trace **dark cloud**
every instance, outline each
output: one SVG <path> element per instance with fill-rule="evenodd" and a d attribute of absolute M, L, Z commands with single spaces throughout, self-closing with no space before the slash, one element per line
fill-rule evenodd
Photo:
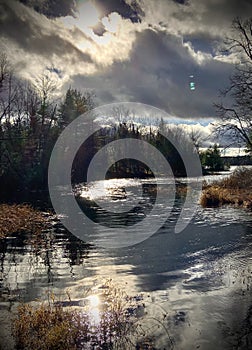
<path fill-rule="evenodd" d="M 188 4 L 189 0 L 173 0 L 174 2 L 179 4 L 186 5 Z"/>
<path fill-rule="evenodd" d="M 119 34 L 115 32 L 110 33 L 108 28 L 101 21 L 92 29 L 99 40 L 94 41 L 88 33 L 75 26 L 70 27 L 67 22 L 69 18 L 62 20 L 51 20 L 18 2 L 0 0 L 0 26 L 1 38 L 9 47 L 13 46 L 18 54 L 15 58 L 15 68 L 20 71 L 38 63 L 56 74 L 65 81 L 65 89 L 70 85 L 79 88 L 87 88 L 94 89 L 100 104 L 118 101 L 132 101 L 146 103 L 165 110 L 172 115 L 184 118 L 212 117 L 216 114 L 212 103 L 218 100 L 219 89 L 228 85 L 228 78 L 233 70 L 233 63 L 223 62 L 216 56 L 215 47 L 228 33 L 234 16 L 246 16 L 252 12 L 252 5 L 250 1 L 218 0 L 187 1 L 159 0 L 152 1 L 94 0 L 103 16 L 116 12 L 121 15 L 114 16 L 118 22 Z M 63 8 L 56 10 L 60 3 L 43 0 L 37 1 L 27 0 L 26 4 L 49 17 L 57 17 L 63 14 L 72 14 L 72 0 L 67 6 L 65 1 L 61 2 Z M 192 92 L 189 87 L 190 75 L 192 75 L 197 88 Z M 108 44 L 98 44 L 105 38 L 107 33 Z M 51 8 L 53 14 L 49 15 L 45 10 L 46 6 Z M 50 64 L 55 58 L 58 65 Z M 89 70 L 85 68 L 89 64 L 93 67 Z"/>
<path fill-rule="evenodd" d="M 70 15 L 74 16 L 74 15 L 76 11 L 76 2 L 73 0 L 22 0 L 18 0 L 23 4 L 33 8 L 33 9 L 39 13 L 43 14 L 49 18 L 53 18 Z"/>
<path fill-rule="evenodd" d="M 169 32 L 177 33 L 183 35 L 204 35 L 210 38 L 217 37 L 221 40 L 230 30 L 231 24 L 233 19 L 238 16 L 244 19 L 252 15 L 252 2 L 249 0 L 199 0 L 189 0 L 182 5 L 181 1 L 169 0 L 158 0 L 154 1 L 144 0 L 137 0 L 139 6 L 145 14 L 144 20 L 153 27 L 157 27 L 161 26 Z"/>
<path fill-rule="evenodd" d="M 100 20 L 98 23 L 98 24 L 92 27 L 94 33 L 99 36 L 102 36 L 106 31 L 104 26 L 101 22 Z"/>
<path fill-rule="evenodd" d="M 208 0 L 204 0 L 206 4 L 207 12 L 210 17 L 210 19 L 215 19 L 215 22 L 219 21 L 218 20 L 222 21 L 226 18 L 230 19 L 235 17 L 238 16 L 245 18 L 252 15 L 252 4 L 251 0 L 222 0 L 216 1 L 212 0 L 206 1 Z"/>
<path fill-rule="evenodd" d="M 155 32 L 149 29 L 139 34 L 132 50 L 130 60 L 126 62 L 116 62 L 107 70 L 101 73 L 84 78 L 80 76 L 73 77 L 73 81 L 78 87 L 82 87 L 86 86 L 95 90 L 100 103 L 108 103 L 116 101 L 134 101 L 152 105 L 163 109 L 172 115 L 184 118 L 213 117 L 215 113 L 213 104 L 218 98 L 218 91 L 228 83 L 228 78 L 233 68 L 231 64 L 210 60 L 200 66 L 190 55 L 186 47 L 183 47 L 182 41 L 171 35 L 169 36 L 162 32 Z M 193 74 L 196 87 L 195 91 L 191 91 L 189 87 L 190 75 Z"/>
<path fill-rule="evenodd" d="M 3 15 L 0 21 L 0 31 L 2 38 L 15 45 L 26 52 L 31 54 L 35 54 L 43 58 L 49 59 L 54 56 L 61 56 L 67 53 L 72 57 L 72 64 L 82 61 L 85 62 L 91 62 L 91 58 L 88 54 L 81 51 L 68 40 L 66 40 L 59 35 L 57 31 L 53 31 L 48 22 L 48 28 L 45 24 L 43 27 L 36 17 L 31 16 L 31 13 L 22 11 L 22 7 L 16 5 L 12 2 L 2 2 L 0 5 L 1 11 Z M 82 32 L 81 36 L 85 36 Z M 29 62 L 30 64 L 36 62 Z"/>
<path fill-rule="evenodd" d="M 49 72 L 57 74 L 59 77 L 62 77 L 62 71 L 60 69 L 53 67 L 46 67 L 46 70 L 50 71 Z"/>
<path fill-rule="evenodd" d="M 210 38 L 203 35 L 194 36 L 196 35 L 190 35 L 186 36 L 187 35 L 183 36 L 183 42 L 189 42 L 194 50 L 195 52 L 200 51 L 202 52 L 211 54 L 213 57 L 215 54 L 215 46 L 219 43 L 219 39 L 217 37 L 210 40 L 208 39 Z"/>

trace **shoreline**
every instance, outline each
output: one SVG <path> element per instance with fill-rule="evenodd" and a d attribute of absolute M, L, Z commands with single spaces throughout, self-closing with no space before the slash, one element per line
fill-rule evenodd
<path fill-rule="evenodd" d="M 203 189 L 200 201 L 201 207 L 218 207 L 224 205 L 233 205 L 237 207 L 240 207 L 252 209 L 252 194 L 249 190 L 233 189 L 229 189 L 216 185 L 210 185 Z"/>
<path fill-rule="evenodd" d="M 201 207 L 218 207 L 224 205 L 232 205 L 243 208 L 252 209 L 252 169 L 242 168 L 236 170 L 228 177 L 210 184 L 206 184 L 203 188 L 202 193 L 200 200 Z"/>

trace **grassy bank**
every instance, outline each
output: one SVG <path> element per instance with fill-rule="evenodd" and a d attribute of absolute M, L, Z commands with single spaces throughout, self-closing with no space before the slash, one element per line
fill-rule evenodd
<path fill-rule="evenodd" d="M 40 233 L 43 229 L 47 227 L 47 221 L 43 214 L 37 210 L 33 209 L 30 205 L 24 204 L 15 204 L 11 205 L 7 204 L 0 204 L 0 239 L 15 233 L 30 232 L 35 234 Z"/>
<path fill-rule="evenodd" d="M 204 186 L 201 198 L 200 203 L 203 207 L 212 207 L 224 205 L 229 204 L 246 208 L 252 209 L 252 169 L 241 168 L 234 171 L 230 176 L 219 181 L 217 181 L 209 185 Z"/>

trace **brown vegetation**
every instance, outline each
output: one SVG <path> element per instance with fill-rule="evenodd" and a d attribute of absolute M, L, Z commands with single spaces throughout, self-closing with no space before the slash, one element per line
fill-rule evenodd
<path fill-rule="evenodd" d="M 5 204 L 0 204 L 0 239 L 5 237 L 14 233 L 26 232 L 37 233 L 35 234 L 41 233 L 42 229 L 47 226 L 47 221 L 43 214 L 37 210 L 33 209 L 30 205 L 24 204 L 15 204 L 11 205 Z"/>
<path fill-rule="evenodd" d="M 95 296 L 99 298 L 100 302 L 98 309 L 98 321 L 94 322 L 92 311 L 89 304 L 82 303 L 78 308 L 76 301 L 71 301 L 69 293 L 68 295 L 69 301 L 55 301 L 55 297 L 51 296 L 47 302 L 43 302 L 36 306 L 29 304 L 24 304 L 19 307 L 17 316 L 13 321 L 13 335 L 18 349 L 35 350 L 51 350 L 56 349 L 60 350 L 89 349 L 103 350 L 114 349 L 123 350 L 136 349 L 136 337 L 144 338 L 139 345 L 138 349 L 147 349 L 147 347 L 142 347 L 147 341 L 149 345 L 148 349 L 152 349 L 150 341 L 142 331 L 134 312 L 140 304 L 134 297 L 130 297 L 112 284 L 111 280 L 108 280 L 96 290 Z M 88 294 L 83 300 L 89 300 L 92 296 L 92 289 Z"/>
<path fill-rule="evenodd" d="M 203 191 L 201 198 L 200 203 L 203 207 L 208 207 L 219 206 L 223 205 L 228 204 L 239 206 L 252 209 L 252 169 L 242 168 L 234 171 L 230 176 L 219 181 L 217 181 L 210 185 L 205 185 Z"/>

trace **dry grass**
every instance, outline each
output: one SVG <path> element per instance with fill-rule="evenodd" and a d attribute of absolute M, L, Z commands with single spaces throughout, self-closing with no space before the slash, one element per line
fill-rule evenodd
<path fill-rule="evenodd" d="M 176 184 L 176 194 L 181 197 L 182 197 L 186 196 L 189 189 L 187 184 L 178 183 L 180 184 Z"/>
<path fill-rule="evenodd" d="M 15 204 L 11 205 L 5 204 L 0 204 L 0 239 L 5 237 L 14 233 L 27 232 L 35 233 L 36 234 L 41 233 L 42 229 L 46 227 L 47 221 L 40 211 L 33 209 L 30 205 L 24 204 Z"/>
<path fill-rule="evenodd" d="M 68 293 L 69 302 L 56 302 L 54 297 L 46 302 L 42 302 L 39 306 L 33 306 L 29 304 L 24 304 L 19 307 L 17 316 L 13 322 L 13 335 L 18 349 L 35 350 L 69 350 L 84 349 L 107 350 L 112 349 L 116 350 L 143 349 L 154 349 L 150 340 L 145 337 L 140 343 L 136 341 L 136 336 L 142 338 L 143 336 L 134 312 L 141 303 L 134 298 L 129 297 L 121 290 L 115 287 L 112 282 L 109 280 L 103 284 L 99 290 L 99 297 L 102 302 L 99 308 L 99 313 L 98 322 L 94 322 L 92 313 L 87 306 L 76 307 L 71 306 L 71 300 Z M 91 290 L 88 294 L 92 294 Z M 139 344 L 137 348 L 135 344 Z"/>
<path fill-rule="evenodd" d="M 203 207 L 208 207 L 219 206 L 227 204 L 231 204 L 237 206 L 241 206 L 247 208 L 252 208 L 252 169 L 241 168 L 236 170 L 233 174 L 226 178 L 220 181 L 217 181 L 210 185 L 205 185 L 201 198 L 200 203 Z"/>
<path fill-rule="evenodd" d="M 18 318 L 14 321 L 13 328 L 13 334 L 16 340 L 16 345 L 17 349 L 35 349 L 39 350 L 54 349 L 78 349 L 78 339 L 81 339 L 81 335 L 83 328 L 82 324 L 85 324 L 85 320 L 83 323 L 81 316 L 76 312 L 63 310 L 62 306 L 56 306 L 48 304 L 43 304 L 36 308 L 29 305 L 21 305 L 18 310 Z"/>

